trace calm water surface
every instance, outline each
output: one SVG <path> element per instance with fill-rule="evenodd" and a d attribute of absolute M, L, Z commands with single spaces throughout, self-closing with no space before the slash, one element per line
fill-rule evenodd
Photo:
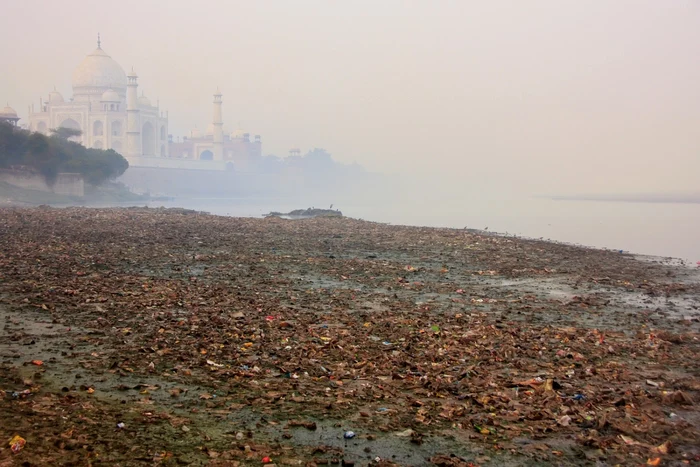
<path fill-rule="evenodd" d="M 340 203 L 334 206 L 350 217 L 391 224 L 480 229 L 534 238 L 542 238 L 589 246 L 627 251 L 633 253 L 680 258 L 694 265 L 700 260 L 700 204 L 644 203 L 581 201 L 557 201 L 537 198 L 465 199 L 460 201 L 453 198 L 428 200 L 415 197 L 401 200 Z M 152 202 L 151 206 L 181 207 L 200 210 L 220 215 L 258 217 L 271 211 L 286 212 L 315 205 L 309 200 L 293 202 L 283 199 L 247 200 L 241 199 L 181 198 L 171 202 Z M 329 207 L 325 202 L 322 206 L 317 203 L 315 207 Z"/>

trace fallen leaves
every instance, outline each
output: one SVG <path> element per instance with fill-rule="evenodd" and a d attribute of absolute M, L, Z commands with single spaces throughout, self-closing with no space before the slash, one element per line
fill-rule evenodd
<path fill-rule="evenodd" d="M 693 400 L 686 392 L 679 390 L 672 392 L 664 392 L 662 396 L 662 400 L 664 404 L 668 404 L 687 405 L 689 406 L 694 404 Z"/>
<path fill-rule="evenodd" d="M 686 412 L 695 413 L 699 386 L 691 371 L 697 350 L 694 322 L 684 323 L 683 332 L 650 328 L 667 325 L 661 317 L 651 323 L 634 309 L 620 304 L 628 291 L 659 290 L 666 285 L 642 285 L 647 278 L 664 279 L 666 270 L 600 251 L 444 229 L 418 229 L 348 220 L 316 220 L 303 224 L 206 216 L 196 217 L 155 210 L 89 210 L 70 208 L 62 212 L 34 210 L 3 216 L 0 262 L 2 292 L 14 308 L 44 309 L 63 330 L 72 326 L 60 365 L 46 357 L 48 368 L 33 371 L 41 374 L 66 364 L 79 369 L 85 385 L 91 404 L 114 394 L 143 413 L 118 433 L 124 434 L 140 423 L 157 423 L 162 412 L 176 409 L 218 421 L 237 411 L 252 410 L 262 425 L 319 430 L 321 423 L 306 418 L 312 413 L 325 420 L 352 420 L 354 430 L 368 436 L 395 436 L 400 442 L 427 443 L 445 432 L 495 450 L 519 437 L 538 441 L 525 451 L 539 459 L 555 457 L 565 464 L 571 453 L 553 442 L 568 436 L 587 452 L 599 449 L 603 456 L 635 454 L 639 464 L 681 455 L 685 447 L 662 441 L 681 431 L 691 444 L 700 438 L 684 417 Z M 37 396 L 7 387 L 1 403 L 30 402 Z M 172 450 L 167 443 L 156 444 L 147 454 L 148 461 L 166 462 Z M 201 427 L 188 419 L 176 427 L 193 439 Z M 207 461 L 227 462 L 226 451 L 206 448 Z M 434 456 L 435 464 L 470 465 L 467 459 Z M 115 381 L 106 386 L 98 381 L 102 370 Z M 662 406 L 673 406 L 678 415 L 670 416 Z M 39 225 L 52 225 L 51 238 Z M 73 397 L 70 382 L 64 395 Z"/>
<path fill-rule="evenodd" d="M 313 431 L 317 429 L 317 425 L 315 421 L 311 421 L 290 420 L 287 424 L 288 427 L 303 427 Z"/>

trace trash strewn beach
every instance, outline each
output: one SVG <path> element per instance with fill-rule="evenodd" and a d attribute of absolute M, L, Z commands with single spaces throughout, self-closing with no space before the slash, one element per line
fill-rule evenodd
<path fill-rule="evenodd" d="M 392 226 L 339 217 L 298 220 L 231 218 L 164 209 L 0 209 L 0 415 L 0 466 L 23 461 L 35 465 L 119 465 L 191 463 L 197 465 L 316 465 L 591 465 L 684 465 L 700 461 L 700 370 L 696 360 L 700 349 L 700 276 L 698 270 L 618 253 L 454 229 Z M 10 443 L 20 433 L 25 443 Z"/>

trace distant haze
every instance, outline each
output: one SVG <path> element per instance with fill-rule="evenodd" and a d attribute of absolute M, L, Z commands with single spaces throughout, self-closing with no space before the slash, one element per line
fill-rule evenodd
<path fill-rule="evenodd" d="M 700 175 L 700 0 L 615 0 L 581 1 L 550 0 L 474 1 L 306 0 L 288 1 L 185 1 L 3 0 L 0 18 L 0 108 L 7 101 L 26 119 L 27 107 L 55 87 L 67 97 L 71 95 L 71 72 L 96 46 L 96 34 L 101 32 L 103 49 L 127 70 L 133 66 L 140 78 L 140 89 L 170 112 L 170 133 L 186 136 L 195 125 L 203 129 L 210 123 L 212 94 L 218 85 L 223 93 L 225 127 L 262 135 L 264 153 L 285 156 L 291 147 L 327 149 L 339 162 L 358 162 L 369 170 L 424 177 L 414 190 L 433 190 L 449 183 L 483 187 L 513 187 L 535 193 L 698 191 Z"/>

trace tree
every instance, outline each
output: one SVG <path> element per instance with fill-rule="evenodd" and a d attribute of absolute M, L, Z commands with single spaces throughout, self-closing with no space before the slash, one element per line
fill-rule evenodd
<path fill-rule="evenodd" d="M 60 139 L 67 140 L 72 137 L 78 137 L 82 135 L 82 131 L 78 129 L 69 128 L 65 127 L 60 127 L 55 129 L 51 129 L 50 131 L 52 135 Z"/>
<path fill-rule="evenodd" d="M 328 174 L 333 172 L 336 168 L 336 164 L 329 153 L 325 150 L 321 148 L 314 148 L 305 155 L 303 159 L 303 165 L 305 169 L 313 173 L 318 174 L 324 173 Z"/>
<path fill-rule="evenodd" d="M 259 164 L 259 170 L 264 173 L 279 173 L 283 168 L 283 164 L 282 160 L 278 157 L 273 155 L 267 155 L 269 156 L 261 157 Z"/>
<path fill-rule="evenodd" d="M 81 174 L 88 184 L 99 185 L 108 180 L 117 178 L 125 172 L 128 167 L 128 161 L 115 151 L 111 150 L 89 149 L 68 139 L 82 134 L 79 130 L 67 128 L 59 128 L 52 131 L 52 137 L 47 137 L 39 133 L 33 133 L 2 123 L 0 127 L 0 167 L 22 166 L 27 167 L 43 175 L 48 185 L 53 185 L 59 172 L 72 172 Z"/>

